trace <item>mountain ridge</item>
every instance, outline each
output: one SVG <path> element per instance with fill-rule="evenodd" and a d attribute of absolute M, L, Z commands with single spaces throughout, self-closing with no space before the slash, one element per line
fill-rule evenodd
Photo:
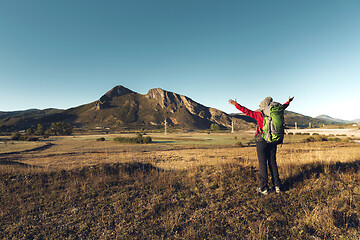
<path fill-rule="evenodd" d="M 333 118 L 333 117 L 332 117 L 324 114 L 320 115 L 316 117 L 315 118 L 315 119 L 319 119 L 332 122 L 333 123 L 347 124 L 350 123 L 359 123 L 360 121 L 360 119 L 349 120 L 345 120 L 336 118 Z"/>
<path fill-rule="evenodd" d="M 208 107 L 194 101 L 189 97 L 159 88 L 150 89 L 146 94 L 140 94 L 121 85 L 117 85 L 104 94 L 97 100 L 90 103 L 63 110 L 50 108 L 42 110 L 36 109 L 30 109 L 22 111 L 6 112 L 0 112 L 0 125 L 1 129 L 22 129 L 37 126 L 37 124 L 49 125 L 53 122 L 62 121 L 68 122 L 72 124 L 76 127 L 88 129 L 99 127 L 109 127 L 113 129 L 155 128 L 162 128 L 165 120 L 171 127 L 185 129 L 209 129 L 211 124 L 218 124 L 222 129 L 231 128 L 233 119 L 235 129 L 252 129 L 255 125 L 254 121 L 250 118 L 241 114 L 228 114 L 215 108 Z M 328 119 L 313 118 L 289 111 L 285 111 L 285 121 L 288 126 L 294 126 L 295 122 L 301 127 L 307 127 L 310 122 L 314 124 L 328 124 L 332 121 Z"/>
<path fill-rule="evenodd" d="M 18 129 L 36 126 L 38 123 L 48 125 L 55 121 L 63 121 L 72 123 L 74 126 L 82 128 L 109 127 L 114 129 L 139 128 L 156 128 L 163 127 L 165 119 L 170 126 L 185 129 L 209 129 L 211 124 L 215 123 L 224 128 L 230 127 L 232 119 L 231 116 L 217 109 L 213 108 L 207 107 L 194 101 L 189 97 L 158 88 L 150 89 L 147 94 L 140 94 L 120 85 L 113 88 L 103 95 L 97 100 L 93 102 L 64 110 L 56 110 L 54 113 L 46 114 L 41 110 L 35 110 L 29 115 L 24 116 L 24 112 L 0 115 L 0 126 L 11 127 Z M 239 127 L 245 127 L 249 124 L 245 121 L 241 121 Z"/>

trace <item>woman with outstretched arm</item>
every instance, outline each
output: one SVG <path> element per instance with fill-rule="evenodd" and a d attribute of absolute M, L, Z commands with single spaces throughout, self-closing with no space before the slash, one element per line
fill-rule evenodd
<path fill-rule="evenodd" d="M 264 117 L 264 109 L 270 105 L 274 100 L 270 97 L 266 97 L 260 104 L 260 109 L 256 111 L 249 110 L 249 109 L 241 105 L 235 100 L 230 99 L 229 103 L 235 106 L 239 110 L 248 116 L 256 120 L 258 124 L 257 129 L 255 133 L 257 154 L 259 162 L 260 174 L 260 187 L 255 190 L 263 195 L 267 195 L 269 193 L 268 180 L 268 176 L 267 165 L 268 165 L 272 177 L 272 181 L 274 185 L 275 192 L 280 194 L 281 190 L 281 183 L 278 171 L 276 160 L 277 142 L 268 142 L 262 137 L 263 133 Z M 295 97 L 289 97 L 288 101 L 282 105 L 284 109 L 288 107 L 290 103 Z"/>

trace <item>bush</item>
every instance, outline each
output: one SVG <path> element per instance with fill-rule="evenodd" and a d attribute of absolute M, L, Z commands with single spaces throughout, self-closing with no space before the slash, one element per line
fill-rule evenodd
<path fill-rule="evenodd" d="M 37 141 L 40 139 L 38 137 L 28 136 L 21 136 L 20 139 L 22 141 Z"/>
<path fill-rule="evenodd" d="M 40 135 L 45 135 L 45 129 L 43 125 L 39 124 L 38 123 L 37 129 L 34 133 L 35 135 L 42 136 Z"/>
<path fill-rule="evenodd" d="M 313 136 L 308 137 L 302 140 L 302 142 L 321 142 L 325 141 L 342 142 L 350 142 L 351 140 L 351 138 L 346 138 L 342 139 L 338 137 L 330 137 L 328 136 L 333 136 L 335 135 L 324 136 L 326 135 L 313 134 Z"/>
<path fill-rule="evenodd" d="M 308 137 L 302 140 L 302 142 L 306 143 L 309 142 L 315 142 L 315 138 L 311 136 L 309 137 Z"/>
<path fill-rule="evenodd" d="M 333 138 L 328 138 L 329 141 L 341 142 L 343 140 L 340 138 L 337 137 Z"/>
<path fill-rule="evenodd" d="M 38 141 L 39 139 L 40 138 L 28 135 L 22 135 L 19 133 L 13 133 L 11 136 L 11 140 L 28 141 Z"/>
<path fill-rule="evenodd" d="M 21 135 L 19 134 L 21 133 L 12 133 L 11 138 L 11 140 L 20 140 Z"/>
<path fill-rule="evenodd" d="M 236 142 L 234 145 L 238 147 L 244 147 L 244 144 L 241 142 Z"/>
<path fill-rule="evenodd" d="M 330 138 L 324 135 L 314 135 L 316 136 L 311 136 L 304 139 L 303 140 L 302 142 L 314 142 L 331 141 L 339 142 L 344 141 L 350 141 L 347 139 L 342 140 L 342 139 L 337 137 L 333 138 Z"/>
<path fill-rule="evenodd" d="M 315 139 L 315 141 L 328 141 L 328 138 L 324 135 L 319 135 L 314 137 Z"/>
<path fill-rule="evenodd" d="M 132 137 L 134 138 L 128 137 L 117 137 L 112 140 L 122 143 L 129 143 L 146 144 L 151 143 L 152 141 L 151 137 L 147 136 L 148 137 L 144 137 L 140 135 L 136 136 L 138 137 Z"/>
<path fill-rule="evenodd" d="M 103 137 L 99 137 L 101 138 L 97 138 L 96 141 L 105 141 L 105 138 Z"/>
<path fill-rule="evenodd" d="M 27 136 L 28 135 L 32 135 L 34 132 L 34 130 L 30 128 L 29 127 L 26 131 Z"/>
<path fill-rule="evenodd" d="M 72 124 L 63 122 L 58 122 L 56 123 L 52 123 L 50 129 L 51 135 L 55 135 L 59 136 L 64 135 L 71 135 L 73 130 Z"/>
<path fill-rule="evenodd" d="M 213 131 L 219 131 L 220 130 L 220 126 L 218 124 L 214 123 L 212 125 L 211 123 L 210 130 Z"/>
<path fill-rule="evenodd" d="M 144 138 L 144 143 L 151 143 L 152 141 L 151 137 L 148 136 Z"/>

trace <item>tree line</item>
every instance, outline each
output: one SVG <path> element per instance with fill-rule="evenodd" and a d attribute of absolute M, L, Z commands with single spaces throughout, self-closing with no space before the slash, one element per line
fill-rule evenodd
<path fill-rule="evenodd" d="M 31 141 L 39 139 L 33 136 L 41 136 L 45 138 L 47 138 L 50 136 L 62 136 L 71 135 L 73 131 L 73 127 L 70 123 L 62 122 L 55 122 L 57 123 L 52 123 L 50 127 L 47 130 L 42 124 L 38 124 L 36 129 L 30 128 L 26 129 L 25 136 L 20 134 L 21 133 L 13 133 L 11 139 L 14 140 L 26 140 Z"/>

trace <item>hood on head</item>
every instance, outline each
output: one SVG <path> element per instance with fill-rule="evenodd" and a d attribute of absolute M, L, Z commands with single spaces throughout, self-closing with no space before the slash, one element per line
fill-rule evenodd
<path fill-rule="evenodd" d="M 262 102 L 261 100 L 260 106 L 259 104 L 260 110 L 264 110 L 266 106 L 267 106 L 274 100 L 270 97 L 266 97 Z"/>

